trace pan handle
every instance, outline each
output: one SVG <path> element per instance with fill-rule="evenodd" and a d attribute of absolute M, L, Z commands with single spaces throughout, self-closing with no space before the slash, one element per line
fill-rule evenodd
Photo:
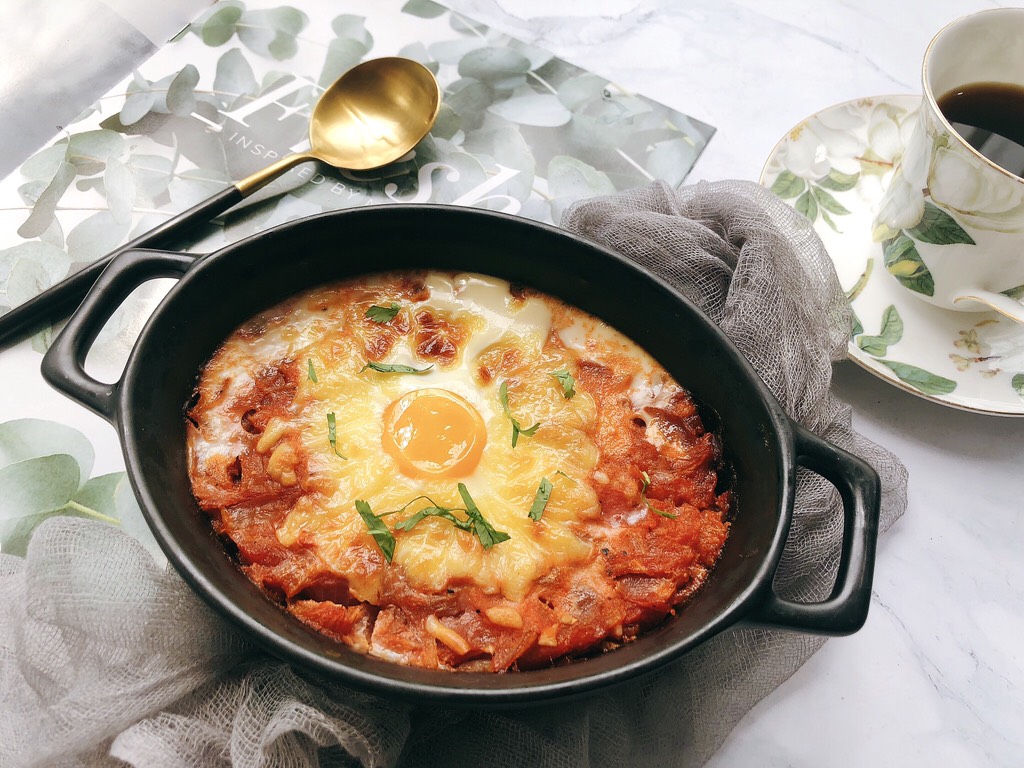
<path fill-rule="evenodd" d="M 40 368 L 44 379 L 57 390 L 86 407 L 113 424 L 117 422 L 117 396 L 121 382 L 105 383 L 92 378 L 85 370 L 85 359 L 99 332 L 113 313 L 135 288 L 150 279 L 161 277 L 180 277 L 193 265 L 197 257 L 180 253 L 146 250 L 130 250 L 118 254 L 101 274 L 80 306 L 43 357 Z"/>
<path fill-rule="evenodd" d="M 842 499 L 844 515 L 842 546 L 835 584 L 828 598 L 821 602 L 802 603 L 781 599 L 770 586 L 761 602 L 747 618 L 752 622 L 801 631 L 830 635 L 848 635 L 860 629 L 866 620 L 869 608 L 880 511 L 880 480 L 876 472 L 861 459 L 829 443 L 800 426 L 794 423 L 797 464 L 818 473 L 836 487 Z"/>

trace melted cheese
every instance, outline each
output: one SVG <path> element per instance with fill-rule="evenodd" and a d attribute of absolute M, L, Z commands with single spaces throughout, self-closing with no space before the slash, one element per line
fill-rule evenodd
<path fill-rule="evenodd" d="M 474 621 L 514 629 L 536 645 L 534 662 L 620 631 L 623 619 L 666 611 L 677 586 L 702 579 L 701 563 L 717 557 L 725 529 L 712 481 L 703 480 L 703 508 L 685 507 L 690 523 L 669 527 L 669 538 L 700 529 L 699 517 L 710 508 L 708 545 L 671 544 L 676 571 L 664 597 L 629 608 L 615 580 L 662 569 L 664 557 L 644 552 L 650 533 L 665 524 L 641 495 L 641 473 L 671 455 L 676 428 L 657 414 L 686 412 L 679 387 L 641 348 L 596 319 L 548 296 L 515 293 L 505 281 L 479 275 L 428 273 L 418 280 L 392 275 L 373 276 L 311 292 L 257 316 L 229 338 L 203 371 L 189 433 L 190 473 L 201 505 L 223 512 L 234 503 L 257 510 L 275 498 L 272 528 L 257 530 L 264 511 L 245 519 L 239 550 L 259 569 L 249 573 L 258 582 L 269 569 L 284 568 L 273 580 L 289 599 L 315 584 L 344 584 L 336 604 L 342 617 L 353 600 L 383 609 L 379 620 L 354 618 L 338 637 L 383 658 L 429 666 L 440 664 L 436 651 L 417 658 L 418 641 L 403 646 L 396 637 L 431 637 L 457 656 L 484 642 Z M 475 535 L 440 516 L 426 516 L 406 531 L 395 526 L 425 508 L 443 507 L 461 521 L 467 519 L 460 483 L 490 526 L 509 537 L 486 548 Z M 422 614 L 422 597 L 406 605 L 412 612 L 403 618 L 401 594 L 441 596 L 470 588 L 485 608 L 444 620 Z M 433 438 L 417 433 L 416 461 L 407 461 L 403 452 L 419 425 L 393 417 L 398 406 L 417 400 Z M 356 507 L 365 502 L 394 536 L 390 563 Z M 690 486 L 683 475 L 664 469 L 681 490 L 658 501 L 679 511 Z M 552 486 L 540 520 L 528 516 L 543 478 Z M 572 641 L 576 623 L 599 605 L 606 614 Z M 577 380 L 570 399 L 553 372 L 567 369 Z M 370 306 L 396 308 L 381 324 L 367 319 Z M 418 373 L 383 372 L 367 368 L 367 363 L 413 367 Z M 472 453 L 445 461 L 444 452 L 472 443 Z M 646 445 L 645 465 L 629 446 Z M 513 446 L 513 418 L 523 430 Z M 400 422 L 408 434 L 384 433 Z M 253 411 L 263 419 L 257 426 L 246 421 Z M 507 413 L 500 395 L 503 384 L 507 392 Z"/>

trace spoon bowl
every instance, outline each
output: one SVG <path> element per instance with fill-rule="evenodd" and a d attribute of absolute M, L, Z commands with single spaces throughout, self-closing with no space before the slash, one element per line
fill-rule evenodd
<path fill-rule="evenodd" d="M 398 57 L 386 57 L 365 62 L 347 71 L 322 94 L 312 112 L 309 129 L 310 151 L 286 156 L 236 184 L 245 197 L 259 189 L 293 166 L 314 159 L 346 170 L 369 170 L 397 161 L 425 137 L 435 122 L 441 103 L 440 87 L 430 70 L 418 62 Z"/>

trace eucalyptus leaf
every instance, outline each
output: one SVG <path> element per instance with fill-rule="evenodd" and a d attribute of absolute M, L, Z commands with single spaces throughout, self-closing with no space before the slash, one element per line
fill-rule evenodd
<path fill-rule="evenodd" d="M 119 119 L 124 126 L 128 126 L 133 125 L 141 120 L 153 109 L 155 102 L 154 94 L 150 91 L 146 91 L 132 94 L 127 96 L 124 104 L 119 114 Z"/>
<path fill-rule="evenodd" d="M 446 103 L 442 102 L 439 109 L 434 125 L 431 129 L 432 135 L 445 139 L 452 139 L 462 127 L 462 121 L 460 116 L 451 106 Z"/>
<path fill-rule="evenodd" d="M 19 167 L 20 174 L 27 179 L 49 181 L 57 171 L 62 161 L 66 159 L 68 148 L 68 140 L 64 139 L 52 146 L 45 148 L 28 159 Z"/>
<path fill-rule="evenodd" d="M 308 22 L 308 17 L 296 8 L 281 6 L 276 8 L 246 12 L 237 28 L 238 37 L 248 48 L 259 55 L 281 61 L 293 57 L 297 51 L 296 35 L 304 29 Z"/>
<path fill-rule="evenodd" d="M 525 74 L 513 74 L 508 76 L 488 81 L 491 86 L 498 95 L 504 98 L 514 95 L 516 90 L 525 90 L 530 93 L 534 89 L 527 87 L 527 78 Z"/>
<path fill-rule="evenodd" d="M 43 265 L 38 262 L 23 259 L 16 262 L 8 275 L 6 285 L 6 297 L 12 304 L 17 305 L 29 300 L 53 285 L 56 281 Z"/>
<path fill-rule="evenodd" d="M 514 97 L 492 105 L 487 109 L 492 113 L 517 124 L 540 127 L 556 127 L 567 124 L 572 118 L 572 114 L 561 102 L 555 94 L 533 94 L 522 96 Z"/>
<path fill-rule="evenodd" d="M 411 59 L 420 63 L 426 67 L 436 76 L 439 71 L 439 66 L 437 62 L 433 60 L 425 44 L 419 41 L 403 46 L 398 52 L 398 56 Z"/>
<path fill-rule="evenodd" d="M 240 48 L 231 48 L 218 59 L 213 87 L 216 91 L 236 96 L 257 94 L 259 87 L 253 70 Z"/>
<path fill-rule="evenodd" d="M 94 450 L 88 439 L 76 429 L 53 421 L 29 418 L 8 421 L 0 424 L 0 468 L 29 459 L 60 454 L 70 455 L 77 463 L 82 477 L 88 477 L 92 470 L 94 459 Z"/>
<path fill-rule="evenodd" d="M 0 551 L 11 554 L 24 555 L 31 533 L 40 522 L 63 509 L 79 489 L 80 479 L 79 466 L 74 456 L 59 454 L 26 459 L 0 468 Z"/>
<path fill-rule="evenodd" d="M 470 18 L 454 12 L 449 15 L 449 26 L 455 31 L 461 34 L 482 37 L 487 31 L 487 26 Z"/>
<path fill-rule="evenodd" d="M 338 38 L 347 39 L 361 44 L 365 50 L 370 50 L 373 46 L 373 37 L 365 26 L 366 17 L 352 14 L 343 14 L 334 18 L 331 23 L 331 27 L 334 33 Z"/>
<path fill-rule="evenodd" d="M 475 37 L 438 42 L 429 45 L 428 50 L 432 58 L 441 64 L 458 65 L 462 58 L 470 52 L 488 45 L 486 39 Z"/>
<path fill-rule="evenodd" d="M 57 206 L 61 198 L 73 181 L 77 174 L 75 167 L 67 162 L 61 162 L 53 178 L 40 195 L 27 219 L 17 230 L 17 234 L 23 238 L 30 239 L 37 237 L 46 231 L 54 217 Z"/>
<path fill-rule="evenodd" d="M 222 45 L 232 38 L 236 31 L 237 25 L 244 11 L 240 3 L 219 3 L 215 10 L 199 24 L 200 37 L 207 46 L 216 47 Z"/>
<path fill-rule="evenodd" d="M 166 98 L 167 107 L 169 112 L 182 117 L 190 115 L 196 108 L 195 88 L 199 81 L 199 71 L 193 64 L 188 64 L 174 77 L 169 86 Z"/>
<path fill-rule="evenodd" d="M 29 207 L 33 206 L 48 185 L 52 176 L 42 180 L 35 180 L 24 183 L 18 187 L 18 194 L 23 203 Z"/>
<path fill-rule="evenodd" d="M 115 494 L 118 483 L 125 477 L 125 472 L 117 472 L 95 477 L 86 481 L 72 499 L 75 504 L 114 520 L 118 520 L 118 512 L 115 499 Z"/>
<path fill-rule="evenodd" d="M 318 84 L 325 88 L 329 86 L 343 74 L 361 61 L 369 49 L 366 45 L 356 40 L 341 38 L 336 38 L 330 42 L 324 64 L 318 79 Z"/>
<path fill-rule="evenodd" d="M 72 163 L 80 174 L 89 175 L 97 173 L 103 170 L 109 157 L 118 157 L 124 152 L 126 142 L 125 137 L 114 131 L 103 129 L 99 129 L 75 134 L 70 137 L 67 152 L 68 162 Z"/>
<path fill-rule="evenodd" d="M 36 263 L 49 277 L 52 284 L 66 275 L 70 268 L 71 260 L 66 252 L 62 249 L 40 241 L 28 241 L 0 251 L 0 284 L 6 292 L 9 278 L 18 263 L 24 261 Z"/>
<path fill-rule="evenodd" d="M 107 162 L 103 177 L 103 185 L 109 211 L 115 221 L 130 223 L 135 199 L 135 181 L 133 173 L 127 164 L 115 157 L 111 157 Z"/>
<path fill-rule="evenodd" d="M 489 85 L 473 78 L 463 78 L 452 83 L 448 88 L 445 94 L 444 103 L 461 115 L 471 115 L 477 117 L 494 101 L 494 91 Z"/>
<path fill-rule="evenodd" d="M 166 115 L 173 114 L 167 102 L 168 95 L 171 85 L 179 73 L 176 72 L 152 83 L 150 90 L 153 100 L 150 111 L 153 112 Z M 151 130 L 145 132 L 152 134 Z"/>
<path fill-rule="evenodd" d="M 129 157 L 128 164 L 132 171 L 139 194 L 150 201 L 165 193 L 173 170 L 172 159 L 159 155 L 140 153 L 134 153 Z"/>
<path fill-rule="evenodd" d="M 548 165 L 547 174 L 549 193 L 552 197 L 563 198 L 573 201 L 587 197 L 613 194 L 616 189 L 606 174 L 578 159 L 562 155 L 554 157 Z"/>
<path fill-rule="evenodd" d="M 531 67 L 530 60 L 522 54 L 507 47 L 498 47 L 488 46 L 474 49 L 466 53 L 460 60 L 458 64 L 458 72 L 461 77 L 470 77 L 487 82 L 507 78 L 514 75 L 522 75 L 529 71 Z"/>
<path fill-rule="evenodd" d="M 509 44 L 511 48 L 526 56 L 530 63 L 530 70 L 535 72 L 554 60 L 554 54 L 550 51 L 546 49 L 536 47 L 513 39 Z"/>
<path fill-rule="evenodd" d="M 529 144 L 516 125 L 503 124 L 493 129 L 476 131 L 466 137 L 465 150 L 479 156 L 488 156 L 500 159 L 501 165 L 521 172 L 512 178 L 505 185 L 511 184 L 515 191 L 511 192 L 496 187 L 492 192 L 511 194 L 518 198 L 528 197 L 532 188 L 535 170 L 535 161 Z"/>
<path fill-rule="evenodd" d="M 39 242 L 64 251 L 65 246 L 64 232 L 59 219 L 54 217 L 50 225 L 39 237 Z"/>
<path fill-rule="evenodd" d="M 126 473 L 121 473 L 121 478 L 115 487 L 114 494 L 115 516 L 124 531 L 142 543 L 158 563 L 166 564 L 166 557 L 154 536 L 140 508 Z"/>
<path fill-rule="evenodd" d="M 594 74 L 585 72 L 577 76 L 570 78 L 561 84 L 557 90 L 559 99 L 568 109 L 573 110 L 592 99 L 601 98 L 607 85 L 607 80 Z"/>
<path fill-rule="evenodd" d="M 88 263 L 113 250 L 125 240 L 131 225 L 131 216 L 118 218 L 110 211 L 101 211 L 90 216 L 79 223 L 68 233 L 67 240 L 68 255 L 75 262 Z"/>
<path fill-rule="evenodd" d="M 417 17 L 426 19 L 435 18 L 445 13 L 447 9 L 431 0 L 409 0 L 401 7 L 401 12 Z"/>
<path fill-rule="evenodd" d="M 672 186 L 676 186 L 682 183 L 689 169 L 697 157 L 698 151 L 696 144 L 688 137 L 683 136 L 655 144 L 642 164 L 646 171 L 656 179 L 664 180 Z"/>
<path fill-rule="evenodd" d="M 223 184 L 209 180 L 186 177 L 176 177 L 169 182 L 168 191 L 175 208 L 182 210 L 189 208 L 204 200 L 223 189 Z"/>

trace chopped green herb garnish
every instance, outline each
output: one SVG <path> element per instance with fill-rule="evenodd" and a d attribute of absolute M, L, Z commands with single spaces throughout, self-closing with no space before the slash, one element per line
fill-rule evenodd
<path fill-rule="evenodd" d="M 391 321 L 397 314 L 400 310 L 400 305 L 394 302 L 388 307 L 373 305 L 366 311 L 365 316 L 375 323 L 385 323 Z"/>
<path fill-rule="evenodd" d="M 574 386 L 575 380 L 571 373 L 565 369 L 560 369 L 549 374 L 558 380 L 561 385 L 565 399 L 572 399 L 575 393 Z"/>
<path fill-rule="evenodd" d="M 463 483 L 458 483 L 458 490 L 466 507 L 465 511 L 473 523 L 474 532 L 486 551 L 496 544 L 510 539 L 509 534 L 494 529 L 486 520 L 475 504 L 466 487 Z"/>
<path fill-rule="evenodd" d="M 318 378 L 314 368 L 313 362 L 311 358 L 308 361 L 308 379 L 314 383 L 318 383 Z"/>
<path fill-rule="evenodd" d="M 555 475 L 561 475 L 567 479 L 574 484 L 578 482 L 561 470 L 556 470 Z"/>
<path fill-rule="evenodd" d="M 474 534 L 485 549 L 510 538 L 509 534 L 495 530 L 477 508 L 464 484 L 460 483 L 458 487 L 466 507 L 463 509 L 442 507 L 426 496 L 417 497 L 395 512 L 382 514 L 380 517 L 401 512 L 420 497 L 430 502 L 431 506 L 425 507 L 410 517 L 394 525 L 395 530 L 408 531 L 427 517 L 440 517 L 449 521 L 457 528 Z M 463 519 L 455 515 L 456 511 L 465 512 L 468 519 Z"/>
<path fill-rule="evenodd" d="M 499 397 L 505 416 L 510 420 L 512 427 L 512 448 L 516 447 L 520 434 L 528 437 L 532 437 L 541 425 L 539 421 L 528 429 L 523 429 L 518 421 L 512 416 L 508 401 L 507 381 L 503 381 L 499 389 Z"/>
<path fill-rule="evenodd" d="M 370 534 L 381 550 L 386 560 L 390 563 L 393 557 L 395 546 L 395 540 L 393 535 L 381 518 L 372 512 L 370 505 L 364 500 L 356 500 L 354 506 L 366 525 Z"/>
<path fill-rule="evenodd" d="M 328 439 L 336 455 L 340 458 L 347 460 L 347 457 L 340 453 L 337 448 L 337 432 L 336 417 L 333 411 L 327 414 L 328 432 Z"/>
<path fill-rule="evenodd" d="M 532 520 L 537 521 L 541 520 L 544 510 L 552 492 L 553 487 L 550 481 L 545 477 L 541 479 L 533 503 L 529 512 L 529 516 Z"/>
<path fill-rule="evenodd" d="M 371 361 L 368 361 L 359 372 L 360 374 L 368 369 L 383 373 L 420 374 L 430 370 L 433 366 L 432 364 L 422 369 L 416 369 L 408 365 L 396 364 L 383 364 Z"/>
<path fill-rule="evenodd" d="M 437 505 L 423 508 L 412 516 L 398 523 L 394 526 L 396 530 L 408 531 L 425 518 L 429 516 L 434 516 L 441 517 L 450 521 L 458 528 L 471 532 L 473 531 L 473 524 L 471 520 L 464 520 L 455 516 L 450 509 L 436 506 Z"/>
<path fill-rule="evenodd" d="M 642 483 L 641 496 L 647 508 L 653 512 L 663 517 L 671 519 L 677 519 L 678 515 L 659 509 L 653 505 L 646 495 L 648 489 L 651 483 L 649 476 L 646 472 L 641 472 L 642 478 Z"/>

